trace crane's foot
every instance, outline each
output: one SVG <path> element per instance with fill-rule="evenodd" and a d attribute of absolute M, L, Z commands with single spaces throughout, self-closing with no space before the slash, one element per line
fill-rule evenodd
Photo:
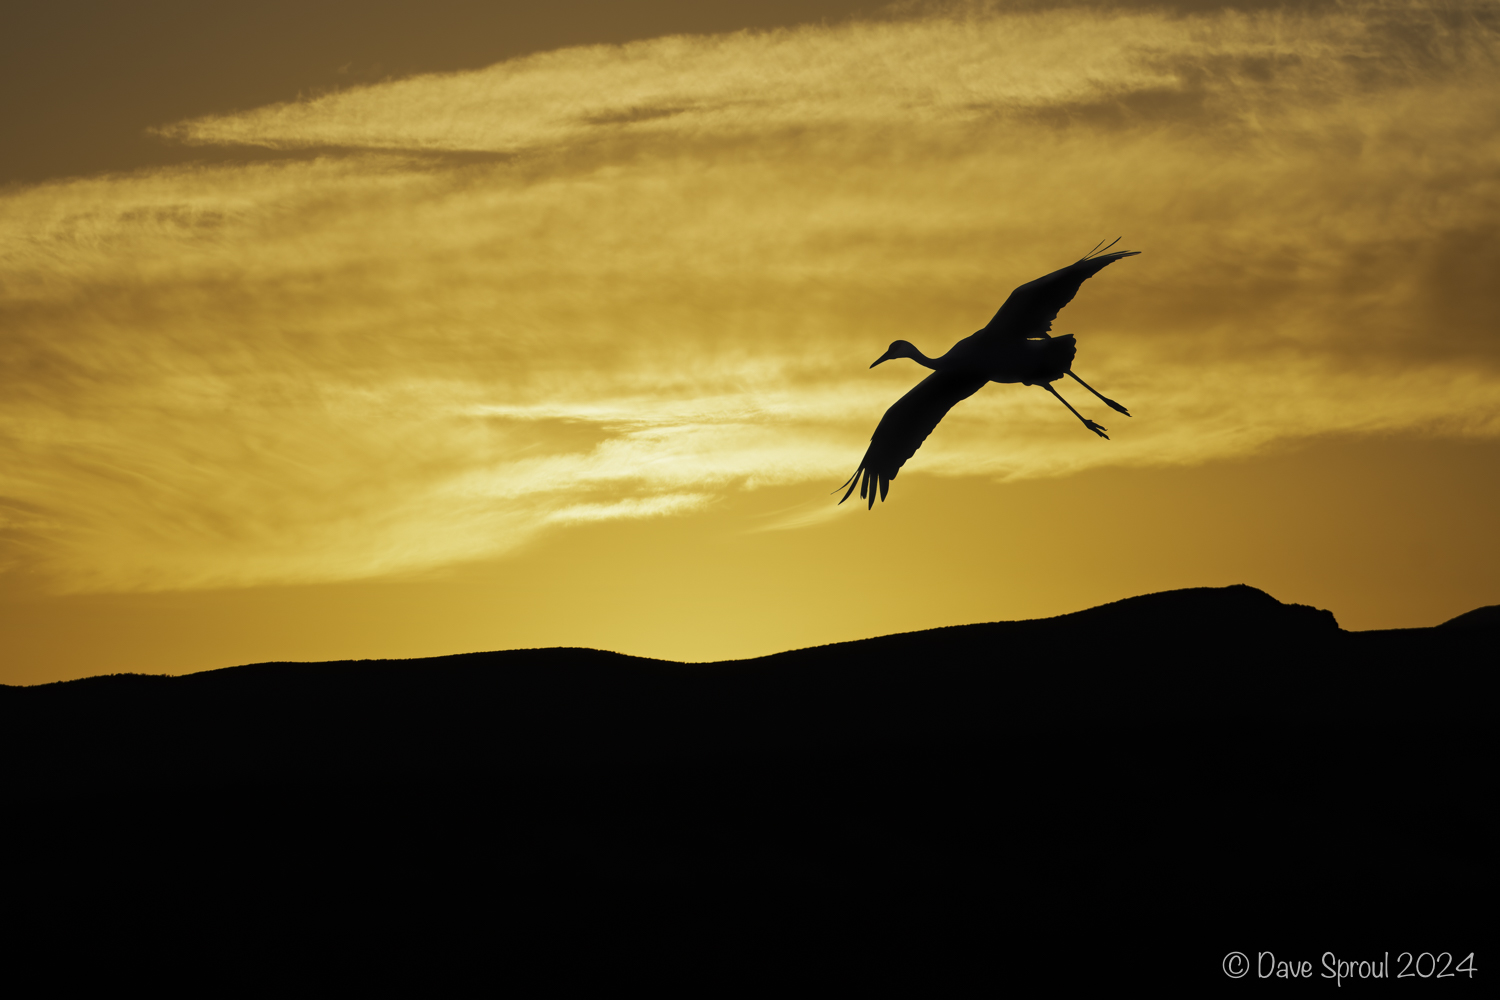
<path fill-rule="evenodd" d="M 1111 399 L 1106 397 L 1100 396 L 1103 401 L 1114 410 L 1127 416 L 1131 416 L 1126 407 Z"/>
<path fill-rule="evenodd" d="M 1109 439 L 1104 427 L 1091 420 L 1085 419 L 1083 422 L 1086 427 L 1107 440 Z"/>

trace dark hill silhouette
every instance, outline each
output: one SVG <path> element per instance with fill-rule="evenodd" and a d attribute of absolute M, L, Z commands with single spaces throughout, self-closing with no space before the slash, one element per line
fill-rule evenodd
<path fill-rule="evenodd" d="M 956 914 L 974 900 L 1036 928 L 1060 926 L 1097 944 L 1149 925 L 1201 944 L 1212 968 L 1226 950 L 1308 938 L 1329 920 L 1387 920 L 1385 929 L 1460 915 L 1468 893 L 1490 891 L 1487 757 L 1496 609 L 1480 609 L 1436 628 L 1347 633 L 1330 614 L 1241 586 L 1149 594 L 1055 618 L 949 627 L 710 664 L 683 664 L 586 649 L 516 650 L 414 660 L 255 664 L 177 677 L 118 675 L 0 691 L 0 744 L 16 832 L 33 852 L 67 850 L 74 865 L 106 828 L 167 871 L 185 871 L 159 843 L 212 845 L 210 869 L 250 880 L 332 879 L 349 899 L 366 899 L 372 870 L 380 886 L 436 864 L 450 879 L 503 896 L 525 882 L 546 898 L 613 887 L 629 894 L 708 885 L 729 896 L 771 886 L 824 886 L 850 921 L 895 893 L 938 893 L 937 907 Z M 1308 907 L 1313 885 L 1326 907 Z"/>
<path fill-rule="evenodd" d="M 1492 605 L 1475 609 L 1444 622 L 1438 627 L 1452 627 L 1500 629 L 1500 605 Z"/>
<path fill-rule="evenodd" d="M 1458 627 L 1358 633 L 1341 632 L 1331 612 L 1279 602 L 1253 587 L 1188 589 L 1138 597 L 1055 618 L 939 628 L 712 664 L 680 664 L 587 649 L 518 650 L 410 660 L 256 664 L 177 677 L 118 675 L 0 691 L 5 753 L 14 777 L 42 791 L 49 786 L 211 780 L 231 775 L 278 781 L 320 775 L 377 780 L 387 775 L 497 768 L 503 770 L 640 763 L 707 754 L 742 756 L 800 748 L 860 748 L 1002 737 L 1018 730 L 1091 724 L 1099 720 L 1204 724 L 1233 719 L 1412 719 L 1415 714 L 1460 715 L 1481 711 L 1482 661 L 1460 655 L 1474 638 Z"/>

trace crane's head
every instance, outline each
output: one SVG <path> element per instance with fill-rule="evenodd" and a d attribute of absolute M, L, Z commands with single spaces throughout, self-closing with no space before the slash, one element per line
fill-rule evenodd
<path fill-rule="evenodd" d="M 916 359 L 922 356 L 916 347 L 908 341 L 898 340 L 893 342 L 885 353 L 869 366 L 872 368 L 888 360 L 899 358 L 907 358 Z"/>

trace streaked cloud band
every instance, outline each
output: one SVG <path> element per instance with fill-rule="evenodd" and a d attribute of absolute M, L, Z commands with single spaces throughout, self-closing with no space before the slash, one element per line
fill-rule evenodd
<path fill-rule="evenodd" d="M 943 8 L 893 21 L 561 50 L 471 73 L 416 77 L 291 104 L 164 126 L 176 142 L 288 149 L 281 162 L 191 167 L 14 188 L 0 196 L 1 525 L 11 566 L 42 569 L 67 589 L 143 589 L 340 579 L 411 571 L 500 554 L 567 523 L 689 513 L 728 491 L 802 482 L 819 494 L 849 474 L 882 410 L 918 379 L 911 366 L 865 367 L 897 336 L 936 353 L 985 322 L 1011 287 L 1076 258 L 1101 235 L 1146 252 L 1094 278 L 1057 324 L 1080 337 L 1079 372 L 1137 412 L 1101 443 L 1040 391 L 992 386 L 953 412 L 902 475 L 1054 476 L 1103 464 L 1192 463 L 1239 455 L 1285 440 L 1331 433 L 1500 434 L 1500 306 L 1490 286 L 1500 260 L 1495 5 L 1349 4 L 1306 13 L 1229 11 L 1189 17 L 1076 9 L 1020 14 L 989 7 Z"/>

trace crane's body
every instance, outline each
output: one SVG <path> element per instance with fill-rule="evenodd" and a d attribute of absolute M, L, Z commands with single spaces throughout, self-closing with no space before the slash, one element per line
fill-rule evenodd
<path fill-rule="evenodd" d="M 906 341 L 898 341 L 875 365 L 895 357 L 907 357 L 934 371 L 971 371 L 995 383 L 1031 385 L 1055 381 L 1068 373 L 1077 350 L 1073 335 L 1035 339 L 999 341 L 986 343 L 977 333 L 960 341 L 944 355 L 936 359 L 928 358 Z M 911 353 L 904 353 L 896 347 L 902 344 L 911 347 Z"/>
<path fill-rule="evenodd" d="M 846 501 L 858 484 L 861 496 L 873 507 L 877 489 L 882 501 L 901 466 L 911 457 L 949 409 L 990 382 L 1041 386 L 1061 401 L 1090 430 L 1107 440 L 1106 428 L 1086 418 L 1064 400 L 1051 383 L 1068 375 L 1121 414 L 1130 415 L 1126 407 L 1100 394 L 1070 370 L 1077 350 L 1073 335 L 1053 337 L 1049 332 L 1058 312 L 1073 298 L 1082 282 L 1112 262 L 1139 252 L 1104 253 L 1097 247 L 1080 261 L 1016 288 L 987 326 L 960 341 L 941 357 L 929 358 L 907 340 L 897 340 L 870 367 L 898 358 L 909 358 L 934 372 L 891 406 L 878 424 L 867 451 L 840 503 Z"/>

